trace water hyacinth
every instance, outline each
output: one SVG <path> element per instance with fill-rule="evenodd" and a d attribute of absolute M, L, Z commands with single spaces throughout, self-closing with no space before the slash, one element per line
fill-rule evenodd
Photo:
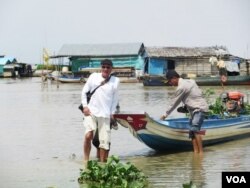
<path fill-rule="evenodd" d="M 96 160 L 92 160 L 88 161 L 87 165 L 85 170 L 81 169 L 80 170 L 80 176 L 78 179 L 79 184 L 85 185 L 89 188 L 96 188 L 94 187 L 110 188 L 114 187 L 119 188 L 142 188 L 147 187 L 148 183 L 147 178 L 144 174 L 143 172 L 142 172 L 129 162 L 125 163 L 121 163 L 118 157 L 116 156 L 111 156 L 110 158 L 109 156 L 107 163 L 100 163 Z"/>

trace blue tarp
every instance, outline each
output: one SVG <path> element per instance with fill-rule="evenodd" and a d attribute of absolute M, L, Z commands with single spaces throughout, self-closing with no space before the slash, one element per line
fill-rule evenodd
<path fill-rule="evenodd" d="M 166 73 L 167 61 L 163 59 L 155 59 L 151 58 L 149 62 L 148 69 L 148 74 L 155 75 L 161 75 Z"/>

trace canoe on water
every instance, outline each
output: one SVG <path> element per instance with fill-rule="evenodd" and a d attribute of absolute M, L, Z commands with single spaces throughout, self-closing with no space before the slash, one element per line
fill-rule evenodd
<path fill-rule="evenodd" d="M 58 80 L 63 83 L 85 83 L 85 82 L 84 78 L 78 77 L 59 77 Z"/>
<path fill-rule="evenodd" d="M 139 140 L 151 148 L 158 151 L 165 151 L 188 150 L 192 150 L 192 144 L 189 138 L 189 118 L 178 118 L 162 120 L 152 118 L 145 112 L 136 113 L 126 112 L 120 112 L 114 116 L 118 123 L 125 127 L 129 128 L 130 132 Z M 228 141 L 249 137 L 250 135 L 250 115 L 241 115 L 237 117 L 223 118 L 217 115 L 209 116 L 205 119 L 200 132 L 203 136 L 203 146 L 212 145 Z"/>

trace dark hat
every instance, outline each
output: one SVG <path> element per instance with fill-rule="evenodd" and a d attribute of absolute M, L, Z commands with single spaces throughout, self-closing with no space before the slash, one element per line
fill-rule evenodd
<path fill-rule="evenodd" d="M 101 65 L 108 65 L 113 66 L 113 65 L 112 61 L 108 59 L 105 59 L 101 61 Z"/>
<path fill-rule="evenodd" d="M 167 81 L 168 80 L 169 80 L 173 78 L 173 77 L 180 78 L 180 75 L 174 70 L 168 70 L 166 74 Z"/>

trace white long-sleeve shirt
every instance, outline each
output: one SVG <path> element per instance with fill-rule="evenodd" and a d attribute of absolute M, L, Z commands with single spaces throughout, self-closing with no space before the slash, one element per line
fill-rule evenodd
<path fill-rule="evenodd" d="M 92 73 L 89 77 L 83 88 L 82 93 L 82 103 L 83 107 L 89 106 L 88 107 L 90 110 L 91 114 L 92 114 L 97 117 L 102 117 L 109 118 L 111 114 L 114 114 L 116 110 L 116 107 L 118 103 L 118 90 L 119 82 L 120 84 L 119 78 L 112 76 L 111 77 L 108 82 L 98 88 L 92 96 L 90 102 L 89 100 L 89 104 L 87 104 L 87 99 L 86 94 L 88 91 L 92 91 L 101 84 L 101 83 L 104 79 L 101 73 Z"/>

